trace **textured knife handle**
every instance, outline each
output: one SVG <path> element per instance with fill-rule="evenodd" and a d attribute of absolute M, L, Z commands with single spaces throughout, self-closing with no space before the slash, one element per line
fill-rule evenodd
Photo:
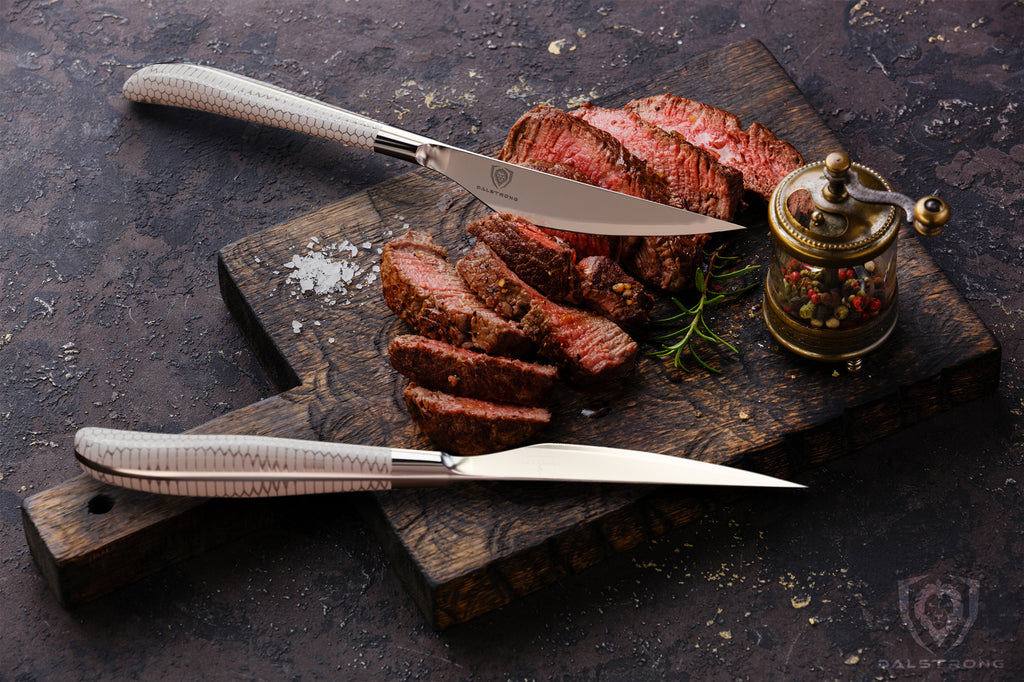
<path fill-rule="evenodd" d="M 160 434 L 89 427 L 78 430 L 75 441 L 76 455 L 86 473 L 104 482 L 145 492 L 202 497 L 264 497 L 387 489 L 391 487 L 392 456 L 389 448 L 244 435 Z"/>
<path fill-rule="evenodd" d="M 369 118 L 263 82 L 210 67 L 185 64 L 157 64 L 144 67 L 130 76 L 123 86 L 124 97 L 137 102 L 174 106 L 227 116 L 242 120 L 307 134 L 373 151 L 376 138 L 381 129 L 395 130 Z"/>

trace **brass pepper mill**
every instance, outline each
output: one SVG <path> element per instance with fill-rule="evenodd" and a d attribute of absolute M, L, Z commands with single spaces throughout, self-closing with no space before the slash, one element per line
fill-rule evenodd
<path fill-rule="evenodd" d="M 947 202 L 932 195 L 916 202 L 892 190 L 888 182 L 873 170 L 851 161 L 846 153 L 833 152 L 823 162 L 811 163 L 794 171 L 780 182 L 770 198 L 769 219 L 773 239 L 764 295 L 763 313 L 769 330 L 782 346 L 804 357 L 823 361 L 846 362 L 851 372 L 859 370 L 862 356 L 881 346 L 895 328 L 898 313 L 897 246 L 902 211 L 921 235 L 938 235 L 951 215 Z"/>

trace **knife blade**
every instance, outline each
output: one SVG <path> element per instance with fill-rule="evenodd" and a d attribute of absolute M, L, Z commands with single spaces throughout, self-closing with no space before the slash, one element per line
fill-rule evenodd
<path fill-rule="evenodd" d="M 75 433 L 75 455 L 85 472 L 100 481 L 144 492 L 193 497 L 269 497 L 443 485 L 463 481 L 541 481 L 805 488 L 799 484 L 728 466 L 635 450 L 576 444 L 535 444 L 483 455 L 455 456 L 441 452 L 247 435 L 166 434 L 88 427 Z"/>
<path fill-rule="evenodd" d="M 634 236 L 664 236 L 711 233 L 745 228 L 736 224 L 501 161 L 452 146 L 378 122 L 370 118 L 267 83 L 211 67 L 188 64 L 152 64 L 133 73 L 123 85 L 123 94 L 130 100 L 142 103 L 176 106 L 308 134 L 402 159 L 445 174 L 495 211 L 514 213 L 540 226 L 585 233 Z"/>

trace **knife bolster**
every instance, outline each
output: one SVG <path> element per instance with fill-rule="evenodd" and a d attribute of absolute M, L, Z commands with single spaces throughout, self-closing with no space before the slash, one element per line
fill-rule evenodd
<path fill-rule="evenodd" d="M 410 487 L 424 487 L 441 486 L 451 482 L 455 476 L 444 463 L 442 453 L 397 449 L 392 449 L 391 485 L 393 488 Z"/>
<path fill-rule="evenodd" d="M 420 164 L 416 153 L 424 143 L 434 143 L 430 140 L 398 129 L 385 126 L 377 134 L 374 140 L 373 151 L 412 163 Z"/>

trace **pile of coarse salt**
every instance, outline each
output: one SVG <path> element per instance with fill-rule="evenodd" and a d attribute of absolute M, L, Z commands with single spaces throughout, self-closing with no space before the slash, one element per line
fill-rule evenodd
<path fill-rule="evenodd" d="M 291 260 L 281 267 L 290 270 L 285 281 L 298 287 L 290 293 L 296 297 L 311 294 L 321 296 L 325 305 L 333 305 L 337 303 L 354 304 L 353 294 L 376 281 L 379 274 L 379 249 L 374 249 L 370 242 L 364 242 L 358 246 L 346 240 L 329 244 L 322 244 L 319 238 L 313 237 L 307 242 L 305 254 L 294 254 Z M 361 256 L 367 257 L 363 263 L 356 260 Z"/>

